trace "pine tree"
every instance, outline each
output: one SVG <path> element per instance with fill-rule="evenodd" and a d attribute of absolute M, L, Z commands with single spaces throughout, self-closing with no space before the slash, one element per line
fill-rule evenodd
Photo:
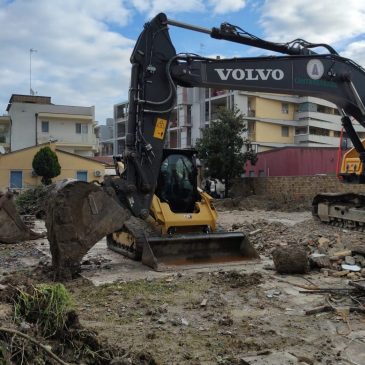
<path fill-rule="evenodd" d="M 35 155 L 32 164 L 32 166 L 37 175 L 42 176 L 42 180 L 41 180 L 44 185 L 50 185 L 52 182 L 51 178 L 58 176 L 61 172 L 61 167 L 58 160 L 57 156 L 55 152 L 53 152 L 51 148 L 47 146 L 40 149 Z"/>

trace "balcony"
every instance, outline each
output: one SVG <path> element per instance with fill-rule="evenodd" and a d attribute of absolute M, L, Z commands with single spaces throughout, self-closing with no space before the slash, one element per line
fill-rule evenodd
<path fill-rule="evenodd" d="M 311 134 L 300 134 L 294 136 L 294 143 L 297 144 L 301 145 L 306 144 L 318 144 L 318 147 L 322 147 L 320 146 L 327 147 L 338 147 L 339 142 L 339 138 L 337 137 L 324 136 Z"/>
<path fill-rule="evenodd" d="M 300 121 L 309 123 L 313 121 L 314 120 L 318 122 L 322 122 L 326 123 L 327 122 L 339 124 L 341 123 L 341 117 L 338 115 L 324 113 L 316 112 L 296 112 L 294 116 L 294 119 Z"/>

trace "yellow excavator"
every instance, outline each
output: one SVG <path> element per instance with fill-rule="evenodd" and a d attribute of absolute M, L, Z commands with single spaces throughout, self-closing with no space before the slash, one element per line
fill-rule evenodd
<path fill-rule="evenodd" d="M 286 43 L 269 42 L 252 35 L 235 25 L 224 23 L 218 28 L 207 29 L 171 20 L 162 12 L 145 25 L 131 56 L 131 77 L 129 93 L 129 104 L 125 152 L 120 156 L 115 157 L 118 175 L 107 179 L 101 186 L 79 182 L 73 182 L 59 189 L 51 204 L 46 221 L 54 266 L 60 272 L 68 268 L 71 274 L 78 269 L 79 260 L 102 236 L 107 236 L 108 247 L 129 257 L 139 260 L 158 270 L 178 263 L 224 262 L 258 258 L 257 252 L 242 233 L 220 231 L 217 226 L 217 215 L 211 197 L 197 187 L 195 155 L 193 151 L 164 149 L 166 133 L 171 112 L 175 106 L 177 86 L 252 91 L 318 97 L 336 104 L 341 114 L 343 126 L 355 148 L 345 156 L 342 173 L 345 181 L 364 183 L 364 169 L 365 149 L 354 129 L 351 118 L 355 119 L 365 128 L 365 70 L 351 60 L 341 57 L 330 45 L 312 43 L 299 39 Z M 214 38 L 247 45 L 283 54 L 278 56 L 224 59 L 212 59 L 192 54 L 177 54 L 169 35 L 169 26 L 175 26 L 207 34 Z M 351 200 L 346 199 L 347 209 L 338 208 L 333 204 L 343 200 L 320 194 L 314 201 L 314 214 L 324 220 L 331 215 L 332 208 L 343 216 L 357 209 L 364 206 L 360 196 L 356 196 Z M 319 49 L 324 49 L 324 53 L 315 53 Z"/>

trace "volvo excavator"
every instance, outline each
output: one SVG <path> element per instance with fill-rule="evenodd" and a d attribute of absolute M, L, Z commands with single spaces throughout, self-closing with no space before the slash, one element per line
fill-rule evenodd
<path fill-rule="evenodd" d="M 77 268 L 77 261 L 101 238 L 106 235 L 109 248 L 142 262 L 156 269 L 166 266 L 182 263 L 229 261 L 258 258 L 257 252 L 242 233 L 232 232 L 221 232 L 217 227 L 217 215 L 211 197 L 197 187 L 195 155 L 192 151 L 163 149 L 170 115 L 175 106 L 177 86 L 251 91 L 317 97 L 334 103 L 340 112 L 342 124 L 354 147 L 344 158 L 341 174 L 344 182 L 365 183 L 364 165 L 365 149 L 354 128 L 353 119 L 365 128 L 365 70 L 350 59 L 342 57 L 329 45 L 320 43 L 310 43 L 302 39 L 296 39 L 287 43 L 274 43 L 259 38 L 232 24 L 224 23 L 218 28 L 208 29 L 171 20 L 162 12 L 146 24 L 136 43 L 131 58 L 131 76 L 125 153 L 116 157 L 117 177 L 106 179 L 101 188 L 91 184 L 73 182 L 59 190 L 47 218 L 48 237 L 51 245 L 53 263 L 56 268 Z M 212 59 L 189 53 L 177 54 L 170 37 L 169 26 L 175 26 L 207 34 L 216 39 L 234 42 L 275 52 L 283 55 L 225 59 Z M 314 199 L 313 213 L 324 221 L 347 219 L 359 225 L 365 223 L 364 198 L 358 195 L 339 195 L 321 194 Z"/>

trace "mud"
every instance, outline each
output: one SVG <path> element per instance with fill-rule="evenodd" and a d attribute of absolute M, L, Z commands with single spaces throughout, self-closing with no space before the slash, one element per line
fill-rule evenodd
<path fill-rule="evenodd" d="M 110 364 L 207 365 L 217 365 L 248 364 L 252 365 L 339 364 L 364 364 L 365 346 L 364 315 L 351 313 L 344 316 L 337 312 L 320 313 L 316 315 L 306 315 L 305 310 L 323 305 L 329 297 L 335 306 L 345 305 L 352 298 L 335 295 L 303 294 L 303 286 L 342 288 L 347 286 L 348 277 L 336 277 L 318 269 L 303 275 L 280 275 L 273 271 L 272 251 L 276 248 L 297 245 L 305 248 L 309 253 L 320 248 L 326 243 L 326 251 L 332 253 L 349 247 L 362 246 L 365 239 L 365 234 L 325 225 L 313 220 L 309 212 L 251 211 L 233 211 L 220 212 L 220 224 L 227 229 L 244 231 L 261 256 L 261 262 L 217 265 L 208 267 L 183 269 L 161 273 L 152 271 L 138 262 L 131 261 L 107 250 L 105 240 L 100 240 L 83 259 L 80 278 L 69 281 L 66 285 L 72 295 L 81 326 L 95 334 L 103 349 L 113 349 L 113 360 L 108 360 Z M 40 261 L 36 269 L 18 265 L 19 261 L 6 267 L 0 266 L 0 274 L 5 272 L 4 278 L 14 277 L 21 268 L 23 277 L 38 281 L 52 280 L 49 273 L 51 263 L 49 249 L 40 241 L 24 245 L 14 245 L 12 251 L 21 255 L 24 248 L 24 259 L 28 252 L 34 260 Z M 0 319 L 3 324 L 14 325 L 9 315 L 8 302 L 0 304 Z M 87 363 L 83 357 L 78 358 L 72 351 L 67 359 L 73 358 L 73 363 Z M 31 255 L 30 247 L 41 249 L 36 257 Z M 52 343 L 52 348 L 56 350 L 60 344 Z"/>

